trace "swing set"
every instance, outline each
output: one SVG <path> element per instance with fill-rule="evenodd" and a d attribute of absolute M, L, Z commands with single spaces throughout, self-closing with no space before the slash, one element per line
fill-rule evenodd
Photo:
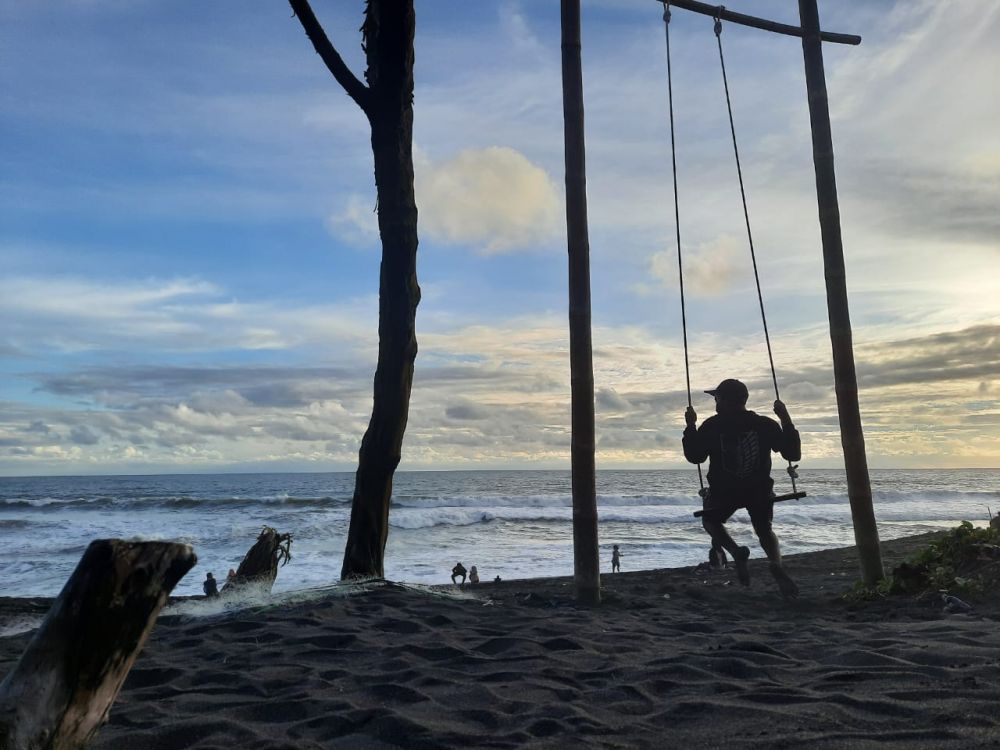
<path fill-rule="evenodd" d="M 725 9 L 720 6 L 714 14 L 714 33 L 716 38 L 738 180 L 748 243 L 771 375 L 776 400 L 780 399 L 777 377 L 769 334 L 744 183 L 722 42 L 722 13 Z M 670 37 L 670 23 L 672 15 L 669 0 L 663 0 L 663 18 L 665 30 L 672 173 L 674 201 L 674 211 L 683 339 L 686 386 L 688 406 L 693 407 L 692 402 L 682 253 L 676 153 Z M 773 496 L 772 500 L 776 502 L 806 497 L 807 493 L 796 488 L 797 468 L 790 460 L 786 469 L 791 483 L 791 492 Z M 705 485 L 700 463 L 698 466 L 699 494 L 704 500 L 709 492 Z M 704 511 L 696 511 L 694 517 L 701 517 Z"/>
<path fill-rule="evenodd" d="M 775 394 L 778 398 L 778 387 L 761 290 L 740 162 L 721 40 L 722 21 L 801 38 L 811 129 L 837 403 L 850 504 L 863 581 L 872 586 L 884 577 L 859 408 L 833 153 L 833 146 L 822 54 L 822 42 L 856 45 L 862 41 L 859 36 L 826 32 L 820 28 L 817 0 L 798 0 L 801 26 L 793 26 L 734 12 L 696 0 L 659 0 L 663 5 L 667 50 L 673 182 L 688 401 L 691 405 L 690 377 L 680 236 L 669 29 L 671 6 L 714 18 L 716 35 L 747 232 Z M 572 425 L 571 467 L 573 501 L 574 581 L 578 600 L 587 604 L 600 602 L 595 469 L 594 386 L 592 356 L 590 292 L 580 20 L 580 0 L 561 0 L 562 64 L 569 288 Z M 806 496 L 795 487 L 795 466 L 788 464 L 793 492 L 775 497 L 778 501 Z M 699 483 L 705 487 L 699 466 Z"/>

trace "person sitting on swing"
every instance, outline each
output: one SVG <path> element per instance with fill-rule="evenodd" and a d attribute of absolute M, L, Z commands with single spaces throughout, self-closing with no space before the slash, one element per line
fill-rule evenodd
<path fill-rule="evenodd" d="M 778 540 L 772 528 L 774 498 L 770 452 L 779 452 L 787 461 L 799 461 L 801 451 L 800 437 L 792 422 L 786 407 L 780 400 L 775 400 L 773 408 L 781 423 L 747 410 L 748 388 L 739 380 L 725 379 L 716 388 L 705 392 L 715 397 L 717 414 L 710 417 L 697 427 L 697 414 L 690 405 L 685 412 L 686 427 L 683 434 L 684 457 L 693 464 L 709 460 L 708 491 L 704 499 L 703 525 L 714 543 L 727 551 L 734 560 L 740 584 L 747 586 L 750 582 L 748 563 L 750 552 L 749 547 L 737 545 L 723 525 L 740 508 L 746 508 L 759 541 L 770 562 L 770 571 L 784 597 L 793 598 L 798 595 L 798 587 L 783 568 Z"/>

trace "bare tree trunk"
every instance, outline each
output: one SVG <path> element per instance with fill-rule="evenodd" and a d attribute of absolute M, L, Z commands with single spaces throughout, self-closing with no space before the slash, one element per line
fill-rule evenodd
<path fill-rule="evenodd" d="M 363 31 L 367 62 L 367 88 L 354 78 L 326 37 L 305 0 L 289 0 L 292 7 L 329 70 L 369 117 L 374 159 L 382 253 L 380 278 L 379 349 L 374 384 L 374 403 L 370 422 L 362 441 L 341 578 L 383 576 L 393 475 L 401 459 L 401 446 L 406 426 L 416 352 L 415 316 L 421 293 L 416 278 L 417 216 L 413 185 L 412 121 L 415 14 L 412 0 L 368 0 Z"/>
<path fill-rule="evenodd" d="M 270 593 L 277 575 L 279 565 L 285 564 L 291 559 L 290 550 L 291 534 L 279 534 L 274 528 L 265 526 L 254 544 L 246 554 L 239 566 L 234 580 L 227 580 L 222 589 L 222 593 L 231 592 L 251 585 L 262 593 Z"/>
<path fill-rule="evenodd" d="M 105 722 L 112 705 L 132 665 L 145 642 L 171 590 L 197 561 L 189 545 L 157 542 L 132 543 L 114 539 L 93 541 L 16 665 L 0 686 L 0 748 L 7 750 L 66 750 L 83 747 Z"/>
<path fill-rule="evenodd" d="M 367 76 L 372 93 L 370 114 L 382 253 L 379 299 L 379 351 L 375 376 L 373 413 L 361 445 L 350 523 L 341 577 L 383 576 L 393 475 L 401 459 L 401 447 L 407 421 L 416 350 L 415 317 L 420 294 L 416 273 L 417 225 L 412 154 L 414 33 L 415 19 L 412 0 L 370 0 L 366 25 Z"/>

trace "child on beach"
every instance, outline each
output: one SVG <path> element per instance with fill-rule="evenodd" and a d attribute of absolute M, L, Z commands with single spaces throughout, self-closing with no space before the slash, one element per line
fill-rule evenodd
<path fill-rule="evenodd" d="M 612 573 L 620 572 L 620 561 L 621 555 L 618 544 L 613 545 L 611 562 L 612 564 Z"/>
<path fill-rule="evenodd" d="M 457 563 L 452 570 L 451 577 L 453 584 L 456 583 L 456 578 L 461 577 L 461 583 L 463 586 L 466 580 L 467 571 L 460 561 Z"/>
<path fill-rule="evenodd" d="M 697 428 L 697 414 L 690 405 L 685 412 L 686 425 L 682 441 L 685 458 L 693 464 L 709 460 L 708 493 L 704 496 L 702 522 L 715 545 L 732 555 L 740 584 L 750 585 L 749 547 L 737 545 L 725 528 L 724 523 L 740 508 L 746 508 L 759 541 L 770 562 L 770 571 L 784 598 L 795 598 L 799 589 L 783 568 L 778 540 L 772 529 L 774 498 L 770 452 L 778 452 L 789 461 L 799 461 L 801 452 L 800 437 L 783 402 L 775 400 L 773 408 L 781 423 L 747 410 L 748 388 L 739 380 L 725 379 L 716 388 L 706 392 L 715 398 L 717 412 Z"/>

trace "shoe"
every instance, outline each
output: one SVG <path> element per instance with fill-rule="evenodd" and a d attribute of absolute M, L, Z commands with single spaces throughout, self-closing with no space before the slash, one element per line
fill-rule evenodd
<path fill-rule="evenodd" d="M 781 594 L 784 598 L 789 599 L 797 598 L 799 591 L 797 584 L 790 578 L 782 566 L 771 562 L 770 567 L 770 571 L 778 586 Z"/>
<path fill-rule="evenodd" d="M 750 551 L 748 547 L 744 546 L 738 548 L 734 556 L 734 560 L 738 579 L 741 585 L 746 586 L 750 586 L 750 577 L 748 563 L 750 555 Z"/>

